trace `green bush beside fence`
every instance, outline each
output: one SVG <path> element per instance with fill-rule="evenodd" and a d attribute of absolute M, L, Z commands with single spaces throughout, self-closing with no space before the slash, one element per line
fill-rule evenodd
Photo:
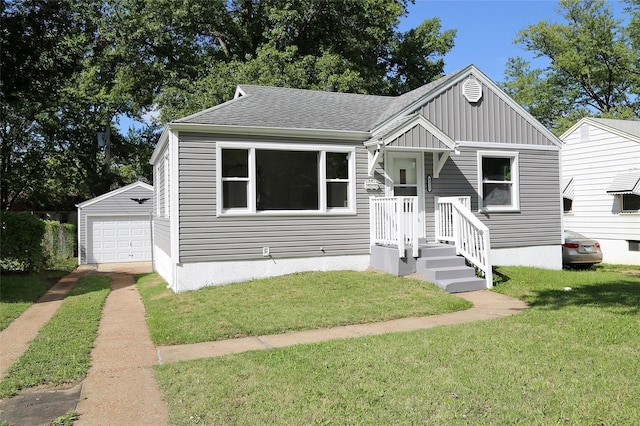
<path fill-rule="evenodd" d="M 45 221 L 45 231 L 42 243 L 44 252 L 45 266 L 48 268 L 58 265 L 74 257 L 76 242 L 76 235 L 75 226 L 71 224 L 62 224 L 56 221 Z"/>
<path fill-rule="evenodd" d="M 15 271 L 26 272 L 35 271 L 41 268 L 44 263 L 44 255 L 42 243 L 45 230 L 45 225 L 43 221 L 36 217 L 27 213 L 3 212 L 0 215 L 1 221 L 0 254 L 0 268 L 4 271 Z"/>
<path fill-rule="evenodd" d="M 22 212 L 1 212 L 0 216 L 1 220 L 0 249 L 0 267 L 1 271 L 22 272 L 30 272 L 45 268 L 50 268 L 69 260 L 75 256 L 76 236 L 75 226 L 71 224 L 62 224 L 56 221 L 44 221 L 28 213 Z"/>

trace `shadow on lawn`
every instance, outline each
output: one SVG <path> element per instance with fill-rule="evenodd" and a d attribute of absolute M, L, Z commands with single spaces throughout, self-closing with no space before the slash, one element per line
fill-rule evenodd
<path fill-rule="evenodd" d="M 632 281 L 631 280 L 573 287 L 571 290 L 553 289 L 534 290 L 528 306 L 556 310 L 571 306 L 594 306 L 606 308 L 611 308 L 618 313 L 634 315 L 640 313 L 640 281 Z"/>

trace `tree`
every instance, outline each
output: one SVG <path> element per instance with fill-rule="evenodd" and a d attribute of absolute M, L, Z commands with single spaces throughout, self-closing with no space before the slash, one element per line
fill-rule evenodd
<path fill-rule="evenodd" d="M 228 1 L 215 14 L 220 18 L 209 25 L 194 23 L 187 26 L 198 33 L 197 39 L 207 40 L 212 43 L 205 58 L 206 65 L 197 78 L 187 77 L 172 80 L 162 91 L 158 101 L 162 111 L 162 121 L 167 121 L 217 104 L 229 99 L 238 84 L 259 84 L 322 90 L 331 84 L 341 91 L 376 94 L 396 94 L 416 88 L 442 75 L 445 63 L 440 59 L 453 47 L 454 29 L 442 32 L 438 18 L 426 21 L 416 29 L 403 34 L 396 30 L 400 16 L 406 13 L 407 0 L 298 0 L 283 2 L 275 0 L 247 1 Z"/>
<path fill-rule="evenodd" d="M 400 16 L 406 13 L 408 0 L 170 0 L 17 0 L 2 3 L 2 139 L 2 210 L 13 208 L 17 200 L 28 202 L 32 208 L 73 207 L 73 200 L 90 198 L 136 178 L 151 178 L 151 170 L 145 163 L 158 134 L 155 127 L 137 133 L 121 134 L 116 125 L 120 117 L 140 118 L 148 110 L 159 109 L 165 121 L 229 100 L 237 83 L 259 84 L 318 89 L 334 84 L 339 90 L 361 93 L 394 94 L 413 89 L 439 76 L 443 71 L 442 56 L 452 48 L 455 31 L 442 31 L 436 17 L 404 35 L 397 31 Z M 111 131 L 110 150 L 102 151 L 96 142 L 96 129 L 107 126 Z"/>
<path fill-rule="evenodd" d="M 559 12 L 567 23 L 561 24 L 542 21 L 521 31 L 515 42 L 522 44 L 524 48 L 550 61 L 546 69 L 531 69 L 530 64 L 520 58 L 513 58 L 508 62 L 504 87 L 506 91 L 546 125 L 559 134 L 584 115 L 621 118 L 639 117 L 640 113 L 640 74 L 639 50 L 632 44 L 631 29 L 637 26 L 637 13 L 629 28 L 625 28 L 619 20 L 614 19 L 611 8 L 602 0 L 561 0 Z"/>
<path fill-rule="evenodd" d="M 64 91 L 66 78 L 78 70 L 84 53 L 81 45 L 85 28 L 77 19 L 76 13 L 69 1 L 30 0 L 21 2 L 2 3 L 2 36 L 0 42 L 0 50 L 2 54 L 2 72 L 0 80 L 0 113 L 1 209 L 6 210 L 11 207 L 22 193 L 34 187 L 48 157 L 57 151 L 61 141 L 59 103 Z"/>

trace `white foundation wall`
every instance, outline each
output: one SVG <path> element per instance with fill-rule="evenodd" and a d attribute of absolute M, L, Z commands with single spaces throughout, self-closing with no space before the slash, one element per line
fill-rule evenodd
<path fill-rule="evenodd" d="M 522 266 L 535 267 L 545 269 L 558 270 L 562 269 L 562 251 L 560 245 L 552 245 L 548 246 L 539 246 L 529 247 L 511 248 L 491 249 L 491 261 L 494 266 Z"/>
<path fill-rule="evenodd" d="M 153 246 L 153 254 L 154 258 L 153 263 L 153 270 L 157 272 L 167 283 L 169 288 L 173 288 L 173 282 L 172 265 L 170 256 L 165 252 L 157 246 Z"/>
<path fill-rule="evenodd" d="M 629 243 L 625 240 L 616 240 L 598 239 L 603 253 L 603 263 L 631 265 L 640 265 L 640 252 L 636 251 L 629 251 Z M 640 240 L 640 235 L 638 237 Z"/>
<path fill-rule="evenodd" d="M 359 255 L 357 256 L 342 256 L 305 258 L 271 259 L 248 261 L 211 262 L 186 263 L 177 265 L 176 276 L 176 285 L 170 286 L 174 291 L 179 292 L 198 289 L 206 286 L 227 284 L 247 281 L 255 279 L 284 275 L 298 272 L 344 270 L 364 271 L 369 267 L 370 255 Z"/>

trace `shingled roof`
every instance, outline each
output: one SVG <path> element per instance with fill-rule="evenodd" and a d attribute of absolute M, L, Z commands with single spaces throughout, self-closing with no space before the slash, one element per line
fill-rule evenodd
<path fill-rule="evenodd" d="M 442 86 L 467 69 L 467 67 L 400 96 L 380 96 L 274 87 L 247 85 L 238 86 L 242 95 L 232 100 L 189 116 L 173 121 L 177 123 L 187 123 L 254 127 L 357 131 L 368 132 L 399 114 L 431 92 Z"/>

